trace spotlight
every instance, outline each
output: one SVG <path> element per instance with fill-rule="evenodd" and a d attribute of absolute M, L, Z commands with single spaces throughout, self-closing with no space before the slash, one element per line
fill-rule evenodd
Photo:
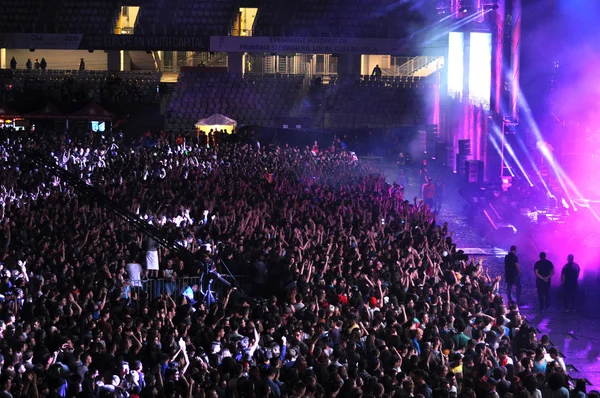
<path fill-rule="evenodd" d="M 469 11 L 467 7 L 461 7 L 461 9 L 459 11 L 463 13 L 467 13 Z"/>

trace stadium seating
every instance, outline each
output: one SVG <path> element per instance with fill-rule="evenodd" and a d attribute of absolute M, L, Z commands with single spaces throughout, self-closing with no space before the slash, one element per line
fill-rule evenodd
<path fill-rule="evenodd" d="M 249 74 L 245 75 L 232 75 L 224 73 L 204 73 L 184 72 L 180 76 L 174 93 L 171 98 L 168 109 L 171 116 L 168 120 L 169 128 L 175 130 L 187 130 L 192 129 L 195 122 L 200 119 L 218 113 L 223 114 L 234 119 L 240 124 L 254 124 L 264 126 L 273 126 L 278 117 L 288 116 L 302 95 L 302 88 L 303 76 L 271 75 L 258 76 Z"/>
<path fill-rule="evenodd" d="M 149 4 L 144 4 L 141 8 L 136 28 L 136 34 L 152 34 L 197 35 L 228 35 L 233 21 L 236 14 L 237 2 L 233 0 L 220 0 L 216 1 L 204 0 L 183 0 L 179 1 L 169 0 L 155 1 Z"/>
<path fill-rule="evenodd" d="M 196 121 L 216 113 L 221 113 L 236 120 L 241 124 L 252 124 L 270 127 L 274 127 L 281 118 L 292 116 L 301 111 L 307 95 L 303 87 L 303 77 L 291 75 L 229 75 L 225 73 L 202 73 L 190 71 L 181 74 L 169 104 L 168 110 L 170 115 L 167 122 L 169 128 L 173 130 L 191 130 Z M 426 124 L 428 113 L 427 107 L 423 100 L 431 91 L 432 87 L 428 80 L 415 77 L 385 77 L 377 79 L 366 76 L 355 80 L 331 80 L 330 84 L 322 87 L 325 93 L 315 106 L 311 114 L 301 115 L 312 119 L 314 127 L 343 128 L 372 127 L 381 127 Z"/>
<path fill-rule="evenodd" d="M 10 91 L 3 90 L 2 100 L 9 101 L 23 100 L 23 95 L 31 96 L 41 96 L 50 101 L 78 101 L 95 100 L 113 103 L 125 101 L 130 102 L 155 102 L 162 74 L 154 72 L 133 71 L 116 73 L 104 71 L 48 70 L 19 70 L 1 70 L 0 75 L 4 87 L 11 86 Z"/>
<path fill-rule="evenodd" d="M 31 32 L 35 31 L 42 7 L 43 0 L 0 0 L 0 28 L 0 32 Z"/>
<path fill-rule="evenodd" d="M 328 87 L 317 118 L 316 124 L 330 128 L 386 127 L 392 126 L 413 125 L 425 124 L 427 120 L 427 108 L 422 99 L 431 91 L 431 85 L 424 79 L 409 77 L 386 77 L 375 79 L 366 76 L 360 79 L 348 81 L 338 81 Z"/>
<path fill-rule="evenodd" d="M 253 34 L 263 36 L 314 36 L 337 37 L 403 37 L 416 26 L 421 26 L 423 22 L 422 14 L 418 11 L 410 1 L 400 2 L 396 0 L 302 0 L 291 2 L 284 0 L 264 0 L 258 13 Z"/>
<path fill-rule="evenodd" d="M 120 1 L 114 0 L 0 0 L 0 32 L 71 33 L 110 33 L 114 26 L 119 11 Z"/>
<path fill-rule="evenodd" d="M 115 0 L 60 0 L 56 18 L 56 29 L 57 33 L 111 33 L 118 17 L 119 9 L 119 2 Z"/>

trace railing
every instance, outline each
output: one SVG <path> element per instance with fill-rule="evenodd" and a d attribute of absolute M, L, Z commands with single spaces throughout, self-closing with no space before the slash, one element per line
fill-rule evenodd
<path fill-rule="evenodd" d="M 398 67 L 398 74 L 402 76 L 406 76 L 410 75 L 419 69 L 433 61 L 437 57 L 425 56 L 419 56 L 410 59 L 406 62 Z"/>
<path fill-rule="evenodd" d="M 203 281 L 201 276 L 195 277 L 178 277 L 173 279 L 167 278 L 132 280 L 127 280 L 130 288 L 137 292 L 142 292 L 146 293 L 149 299 L 154 299 L 165 293 L 173 297 L 179 297 L 189 287 L 196 285 L 202 290 L 206 286 L 202 286 Z M 250 289 L 252 282 L 252 276 L 248 275 L 234 275 L 235 283 L 232 283 L 232 278 L 228 275 L 222 275 L 221 277 L 233 285 L 238 285 L 244 290 Z M 226 287 L 222 282 L 215 279 L 211 286 L 211 293 L 217 297 L 220 297 Z"/>

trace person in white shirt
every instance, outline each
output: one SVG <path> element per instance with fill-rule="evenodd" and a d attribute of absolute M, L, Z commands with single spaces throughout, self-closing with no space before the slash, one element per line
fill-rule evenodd
<path fill-rule="evenodd" d="M 129 276 L 130 283 L 133 288 L 140 288 L 142 285 L 142 281 L 141 283 L 143 269 L 140 263 L 135 262 L 131 262 L 126 265 L 126 270 Z"/>
<path fill-rule="evenodd" d="M 549 363 L 551 361 L 557 362 L 564 372 L 566 373 L 567 371 L 565 363 L 563 359 L 560 355 L 558 349 L 555 347 L 551 347 L 548 352 L 550 359 Z"/>
<path fill-rule="evenodd" d="M 159 265 L 158 244 L 155 240 L 150 237 L 146 238 L 146 269 L 150 277 L 155 276 L 153 277 L 158 277 Z"/>

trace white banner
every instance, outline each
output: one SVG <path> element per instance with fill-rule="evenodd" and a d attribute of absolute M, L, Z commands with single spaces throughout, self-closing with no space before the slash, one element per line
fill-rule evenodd
<path fill-rule="evenodd" d="M 249 37 L 239 36 L 211 36 L 210 41 L 210 51 L 217 52 L 250 52 L 283 53 L 330 54 L 361 54 L 384 55 L 401 55 L 405 50 L 406 42 L 399 39 L 381 39 L 347 38 L 309 37 L 265 37 L 253 36 Z"/>

